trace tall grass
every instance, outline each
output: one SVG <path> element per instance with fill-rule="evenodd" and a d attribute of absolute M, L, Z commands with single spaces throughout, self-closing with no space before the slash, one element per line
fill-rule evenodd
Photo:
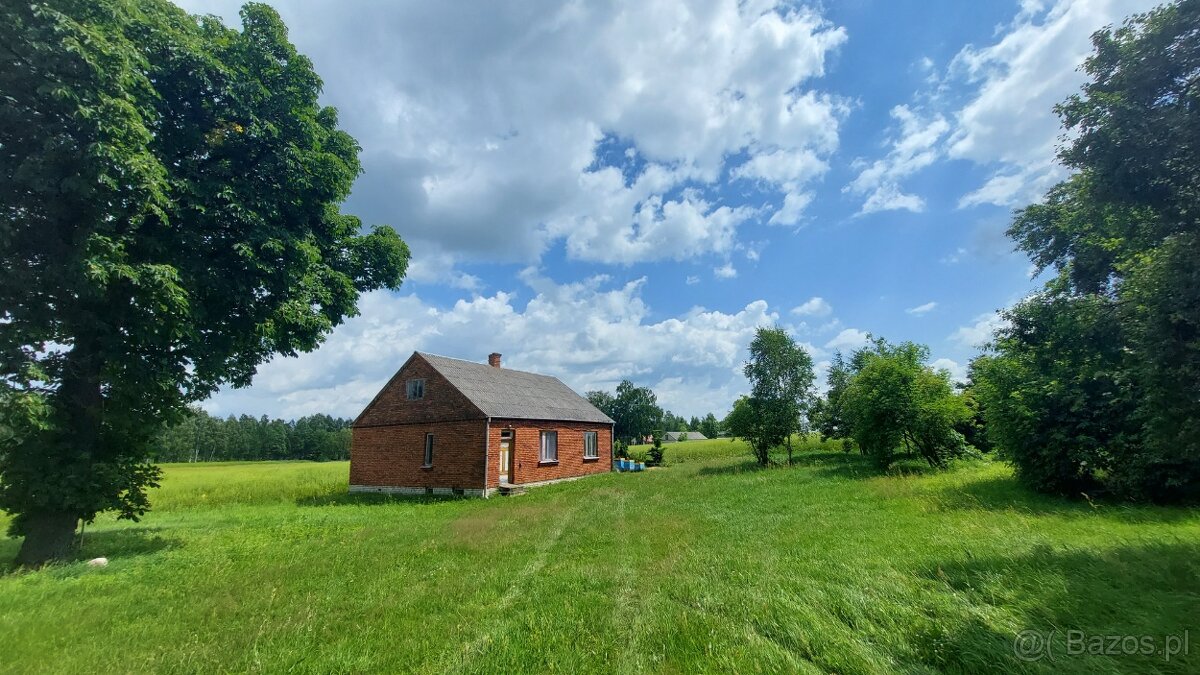
<path fill-rule="evenodd" d="M 156 509 L 139 525 L 102 519 L 86 534 L 81 558 L 104 555 L 112 561 L 105 569 L 74 563 L 0 576 L 0 672 L 732 672 L 1191 673 L 1200 671 L 1200 653 L 1102 656 L 1067 654 L 1066 631 L 1163 639 L 1186 632 L 1200 641 L 1200 511 L 1066 501 L 1030 494 L 1017 485 L 1006 467 L 984 461 L 960 464 L 951 471 L 882 475 L 860 457 L 819 446 L 800 451 L 793 465 L 759 469 L 739 445 L 720 439 L 669 445 L 665 469 L 635 474 L 609 474 L 533 490 L 520 498 L 420 500 L 346 494 L 345 464 L 168 465 L 163 487 L 152 495 Z M 1049 656 L 1030 661 L 1017 657 L 1013 642 L 1023 629 L 1051 635 Z M 18 542 L 3 540 L 0 557 L 12 558 Z"/>

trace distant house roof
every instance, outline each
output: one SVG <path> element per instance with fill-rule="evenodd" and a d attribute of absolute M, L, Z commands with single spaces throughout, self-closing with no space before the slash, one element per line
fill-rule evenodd
<path fill-rule="evenodd" d="M 665 436 L 664 440 L 669 441 L 679 441 L 681 436 L 686 435 L 687 440 L 708 440 L 706 436 L 697 431 L 677 432 L 673 431 L 665 432 Z"/>
<path fill-rule="evenodd" d="M 476 362 L 417 352 L 423 358 L 488 417 L 503 418 L 592 422 L 612 424 L 613 420 L 555 377 L 498 367 Z"/>

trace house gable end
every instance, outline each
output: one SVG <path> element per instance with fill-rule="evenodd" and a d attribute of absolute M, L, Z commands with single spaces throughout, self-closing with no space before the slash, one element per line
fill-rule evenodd
<path fill-rule="evenodd" d="M 419 353 L 414 353 L 384 386 L 353 423 L 353 427 L 367 427 L 442 422 L 486 418 L 485 414 Z M 411 379 L 425 379 L 423 399 L 408 400 L 406 383 Z"/>

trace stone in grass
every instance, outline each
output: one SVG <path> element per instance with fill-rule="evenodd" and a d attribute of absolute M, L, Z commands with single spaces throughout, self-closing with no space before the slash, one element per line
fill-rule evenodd
<path fill-rule="evenodd" d="M 108 564 L 108 559 L 105 557 L 98 557 L 87 561 L 87 565 L 93 567 L 106 567 Z"/>

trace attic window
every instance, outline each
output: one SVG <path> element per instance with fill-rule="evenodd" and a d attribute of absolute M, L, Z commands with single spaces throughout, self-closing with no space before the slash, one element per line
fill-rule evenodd
<path fill-rule="evenodd" d="M 406 394 L 408 400 L 419 400 L 424 398 L 425 384 L 425 379 L 411 379 L 406 381 Z"/>

